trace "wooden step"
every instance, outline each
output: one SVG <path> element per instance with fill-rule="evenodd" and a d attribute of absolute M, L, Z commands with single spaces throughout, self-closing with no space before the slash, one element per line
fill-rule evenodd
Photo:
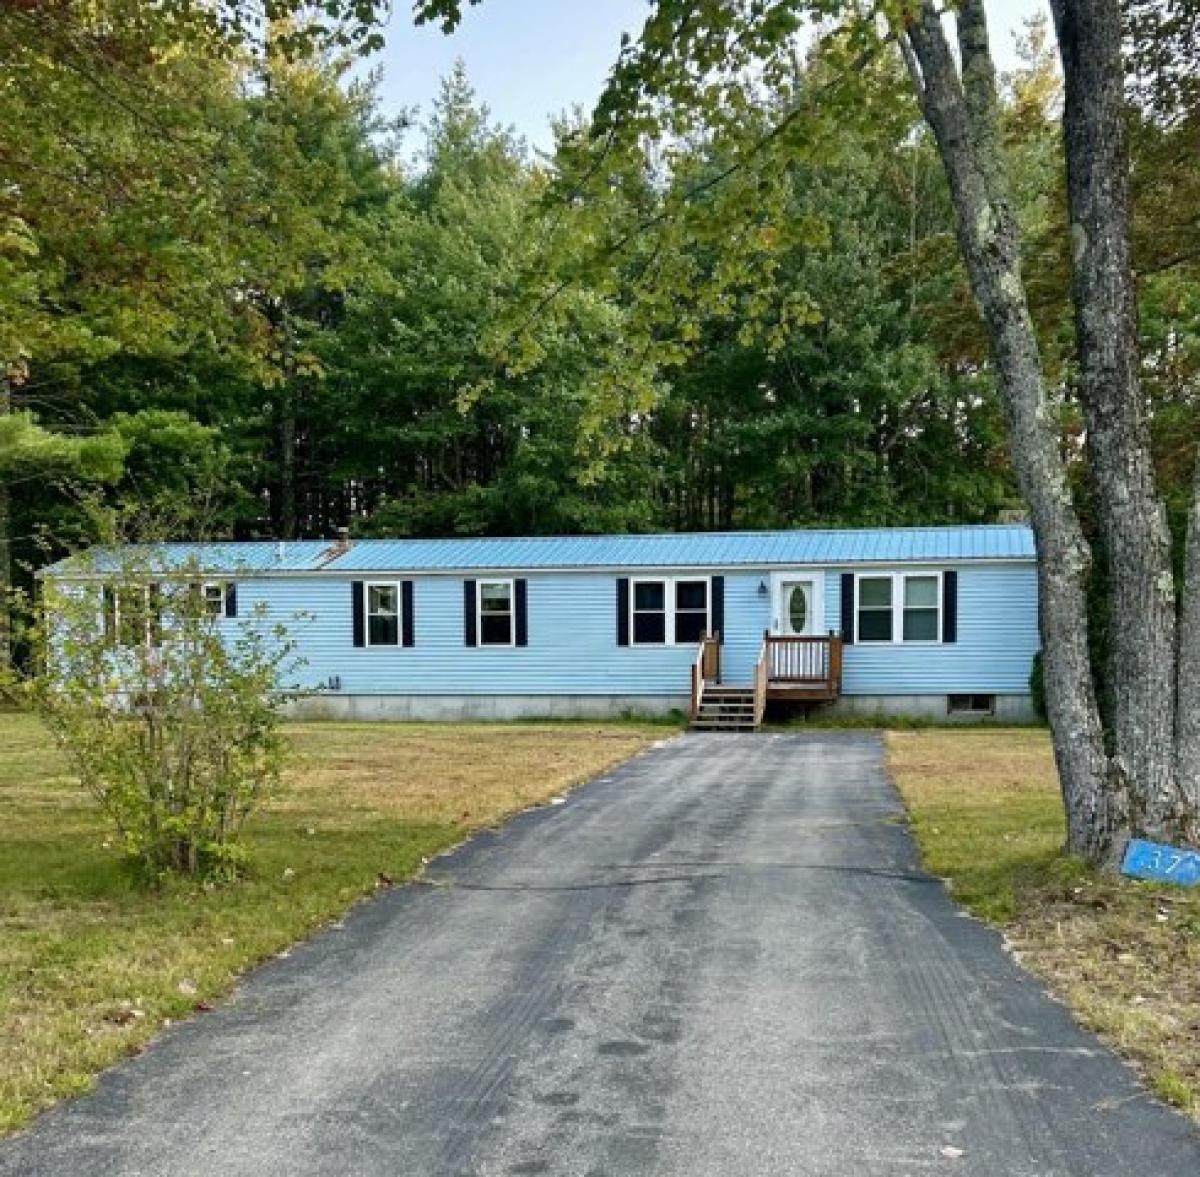
<path fill-rule="evenodd" d="M 756 699 L 753 687 L 707 683 L 700 698 L 698 712 L 691 726 L 693 730 L 715 732 L 752 732 L 756 730 Z"/>

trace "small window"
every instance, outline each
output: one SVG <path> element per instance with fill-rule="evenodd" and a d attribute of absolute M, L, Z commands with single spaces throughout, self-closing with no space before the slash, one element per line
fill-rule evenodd
<path fill-rule="evenodd" d="M 633 585 L 632 605 L 633 617 L 632 635 L 634 645 L 665 644 L 667 637 L 666 615 L 667 585 L 664 580 L 651 581 L 636 581 Z"/>
<path fill-rule="evenodd" d="M 857 634 L 859 642 L 891 642 L 893 638 L 893 581 L 891 576 L 860 577 L 858 581 L 858 615 Z"/>
<path fill-rule="evenodd" d="M 154 643 L 161 620 L 155 615 L 158 611 L 156 596 L 148 586 L 123 586 L 115 590 L 111 597 L 112 605 L 111 631 L 118 646 L 130 648 L 149 645 Z"/>
<path fill-rule="evenodd" d="M 948 714 L 971 715 L 993 715 L 995 711 L 995 696 L 988 694 L 956 694 L 947 696 Z"/>
<path fill-rule="evenodd" d="M 709 612 L 708 608 L 709 584 L 708 580 L 679 580 L 674 582 L 675 598 L 675 642 L 682 644 L 695 644 L 706 636 L 709 630 Z"/>
<path fill-rule="evenodd" d="M 394 584 L 372 584 L 367 586 L 367 644 L 372 647 L 379 646 L 396 646 L 400 644 L 399 587 Z"/>
<path fill-rule="evenodd" d="M 202 596 L 205 614 L 215 618 L 224 618 L 226 614 L 226 589 L 223 583 L 208 582 L 202 586 Z"/>
<path fill-rule="evenodd" d="M 939 637 L 939 579 L 937 575 L 920 575 L 904 577 L 903 641 L 908 642 L 937 642 Z"/>
<path fill-rule="evenodd" d="M 511 581 L 481 581 L 478 588 L 479 596 L 479 645 L 508 646 L 513 645 L 513 585 Z"/>

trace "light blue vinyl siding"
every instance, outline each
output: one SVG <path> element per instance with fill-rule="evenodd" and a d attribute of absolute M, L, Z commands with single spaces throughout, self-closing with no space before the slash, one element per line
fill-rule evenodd
<path fill-rule="evenodd" d="M 415 646 L 356 649 L 353 645 L 350 578 L 318 575 L 241 581 L 239 588 L 239 617 L 248 619 L 259 602 L 268 608 L 271 621 L 288 625 L 306 661 L 303 680 L 310 686 L 338 676 L 343 694 L 590 695 L 687 694 L 695 646 L 617 646 L 615 617 L 617 572 L 528 572 L 528 647 L 468 647 L 464 643 L 462 578 L 449 575 L 413 576 Z M 1036 574 L 1032 564 L 958 565 L 958 642 L 951 644 L 848 645 L 845 650 L 843 694 L 1026 693 L 1032 657 L 1038 648 Z M 749 685 L 765 627 L 771 622 L 769 600 L 757 591 L 769 572 L 740 570 L 725 575 L 724 680 Z M 825 620 L 827 629 L 840 629 L 840 573 L 840 568 L 825 570 Z M 520 576 L 522 569 L 494 573 L 498 577 Z M 922 565 L 901 565 L 896 570 L 920 572 Z"/>
<path fill-rule="evenodd" d="M 286 624 L 307 664 L 301 678 L 310 687 L 338 676 L 342 694 L 471 694 L 685 695 L 697 647 L 618 647 L 616 636 L 616 574 L 591 572 L 528 573 L 528 647 L 466 647 L 463 630 L 463 579 L 455 576 L 414 576 L 414 647 L 354 648 L 352 636 L 351 579 L 325 575 L 240 581 L 239 618 L 250 618 L 261 602 L 271 621 Z M 725 573 L 726 678 L 732 681 L 750 681 L 769 607 L 757 591 L 762 573 Z M 523 575 L 521 569 L 494 573 L 497 578 Z M 689 578 L 710 573 L 687 570 Z M 404 578 L 379 576 L 381 582 Z"/>
<path fill-rule="evenodd" d="M 1027 694 L 1032 660 L 1039 647 L 1037 577 L 1033 563 L 965 565 L 899 565 L 893 570 L 906 573 L 935 572 L 955 568 L 958 573 L 958 641 L 948 644 L 854 644 L 845 646 L 842 692 L 847 695 L 963 693 Z M 873 574 L 894 569 L 833 568 L 826 578 L 826 621 L 828 628 L 841 630 L 840 581 L 842 572 Z"/>
<path fill-rule="evenodd" d="M 528 572 L 528 647 L 468 647 L 464 644 L 462 578 L 454 576 L 413 576 L 415 646 L 357 649 L 353 647 L 350 579 L 325 575 L 241 581 L 239 588 L 239 616 L 249 618 L 259 602 L 267 607 L 271 621 L 287 624 L 306 662 L 302 680 L 312 686 L 338 676 L 344 694 L 579 694 L 686 694 L 695 647 L 617 646 L 615 612 L 617 574 L 612 572 Z M 1032 564 L 958 565 L 958 641 L 952 644 L 848 645 L 845 650 L 843 694 L 1026 693 L 1032 657 L 1038 648 L 1036 574 Z M 725 572 L 724 680 L 749 685 L 771 607 L 758 590 L 767 570 Z M 825 620 L 827 629 L 840 629 L 840 578 L 841 568 L 825 571 Z M 495 573 L 497 577 L 521 576 L 521 569 Z M 918 565 L 901 565 L 906 573 L 927 570 Z"/>
<path fill-rule="evenodd" d="M 317 686 L 337 677 L 342 695 L 503 695 L 687 696 L 696 646 L 617 646 L 616 591 L 618 577 L 724 575 L 723 678 L 727 684 L 750 685 L 764 630 L 771 622 L 771 596 L 758 590 L 788 573 L 783 566 L 765 563 L 738 565 L 647 564 L 637 568 L 581 568 L 491 567 L 480 573 L 417 571 L 349 574 L 326 566 L 311 570 L 243 567 L 237 579 L 239 619 L 220 622 L 232 641 L 239 625 L 253 621 L 258 606 L 266 607 L 268 622 L 285 624 L 306 663 L 300 675 L 305 686 Z M 905 560 L 796 566 L 796 574 L 824 574 L 825 630 L 840 631 L 841 573 L 958 572 L 958 640 L 951 644 L 849 644 L 845 649 L 842 691 L 847 695 L 1027 694 L 1031 661 L 1038 647 L 1037 569 L 1031 560 L 973 561 Z M 522 647 L 466 647 L 463 622 L 463 576 L 527 579 L 528 646 Z M 355 579 L 395 583 L 408 578 L 414 585 L 414 647 L 354 648 L 351 585 Z M 997 531 L 1010 538 L 1016 529 L 978 529 L 994 545 Z M 895 540 L 927 545 L 933 532 Z M 963 529 L 937 535 L 938 541 L 977 533 Z"/>

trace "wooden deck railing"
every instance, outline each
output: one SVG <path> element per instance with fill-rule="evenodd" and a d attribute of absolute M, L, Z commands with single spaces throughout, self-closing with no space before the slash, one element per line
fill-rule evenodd
<path fill-rule="evenodd" d="M 761 725 L 765 712 L 769 681 L 769 636 L 764 638 L 755 667 L 754 680 L 754 721 L 756 729 Z"/>
<path fill-rule="evenodd" d="M 691 694 L 690 717 L 694 723 L 699 713 L 705 683 L 709 681 L 720 683 L 721 677 L 721 636 L 717 634 L 701 638 L 691 669 Z"/>
<path fill-rule="evenodd" d="M 833 695 L 840 692 L 843 646 L 841 637 L 835 633 L 825 636 L 791 636 L 773 635 L 768 632 L 764 634 L 763 650 L 766 659 L 769 684 L 818 687 L 826 686 Z"/>
<path fill-rule="evenodd" d="M 837 698 L 841 688 L 843 644 L 840 635 L 816 636 L 791 636 L 773 635 L 769 631 L 764 633 L 753 675 L 754 718 L 756 727 L 761 724 L 768 699 L 816 702 L 825 702 Z M 701 639 L 691 666 L 690 718 L 694 722 L 699 715 L 706 683 L 721 683 L 722 651 L 720 634 Z"/>

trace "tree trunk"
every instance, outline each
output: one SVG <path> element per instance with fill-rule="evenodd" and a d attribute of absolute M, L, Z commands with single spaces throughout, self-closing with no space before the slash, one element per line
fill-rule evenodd
<path fill-rule="evenodd" d="M 1189 519 L 1185 564 L 1185 575 L 1178 629 L 1177 699 L 1176 729 L 1176 770 L 1177 784 L 1189 818 L 1182 833 L 1194 843 L 1200 840 L 1200 453 L 1196 461 L 1193 498 Z"/>
<path fill-rule="evenodd" d="M 280 389 L 279 446 L 280 451 L 279 472 L 279 538 L 289 540 L 296 539 L 298 532 L 296 482 L 296 438 L 297 430 L 295 397 L 289 381 Z"/>
<path fill-rule="evenodd" d="M 1106 671 L 1115 768 L 1129 778 L 1133 828 L 1140 833 L 1170 838 L 1178 834 L 1181 810 L 1174 777 L 1175 681 L 1175 606 L 1169 532 L 1164 508 L 1156 493 L 1146 408 L 1140 387 L 1136 297 L 1132 268 L 1121 17 L 1119 0 L 1052 0 L 1065 78 L 1064 132 L 1081 402 L 1084 410 L 1095 510 L 1105 552 L 1110 620 Z"/>
<path fill-rule="evenodd" d="M 1073 507 L 1021 274 L 1018 230 L 1008 194 L 997 110 L 996 88 L 981 0 L 964 0 L 958 15 L 961 77 L 934 4 L 924 0 L 919 13 L 908 23 L 901 41 L 922 109 L 938 144 L 955 209 L 960 249 L 984 320 L 1007 419 L 1011 449 L 1020 487 L 1029 505 L 1037 546 L 1047 704 L 1067 820 L 1067 849 L 1094 862 L 1111 862 L 1127 829 L 1128 803 L 1122 781 L 1109 771 L 1090 666 L 1087 635 L 1086 586 L 1091 556 Z"/>
<path fill-rule="evenodd" d="M 12 667 L 11 617 L 12 565 L 11 544 L 12 540 L 11 495 L 9 485 L 0 472 L 0 675 Z M 11 411 L 11 390 L 7 376 L 0 374 L 0 416 L 7 416 Z"/>

